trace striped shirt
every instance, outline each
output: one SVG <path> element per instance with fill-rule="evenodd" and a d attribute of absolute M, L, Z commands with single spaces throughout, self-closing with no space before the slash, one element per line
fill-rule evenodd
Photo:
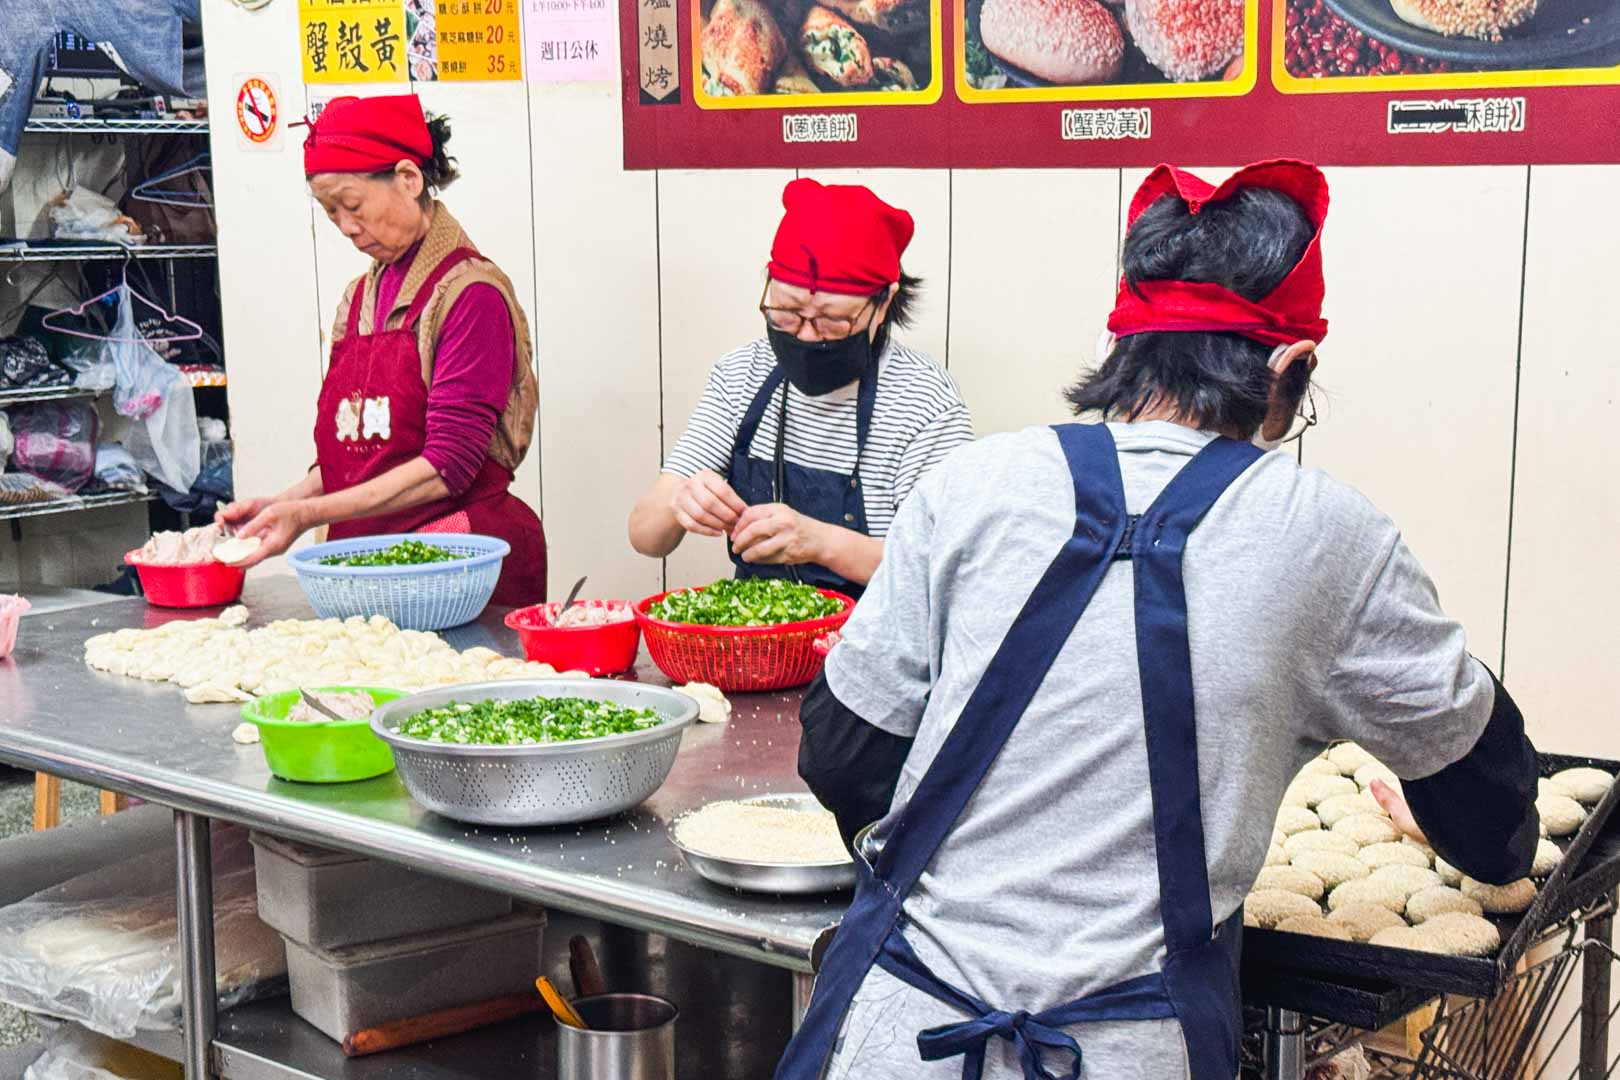
<path fill-rule="evenodd" d="M 896 511 L 919 479 L 957 447 L 973 440 L 971 419 L 954 380 L 929 357 L 892 341 L 879 361 L 876 401 L 867 443 L 858 463 L 869 536 L 884 537 Z M 724 476 L 729 472 L 732 448 L 747 409 L 777 364 L 767 339 L 759 339 L 725 356 L 712 369 L 705 391 L 662 471 L 687 477 L 707 468 Z M 785 460 L 795 465 L 849 475 L 856 467 L 858 386 L 854 384 L 814 399 L 789 386 Z M 774 461 L 780 399 L 772 395 L 748 453 L 760 461 Z"/>

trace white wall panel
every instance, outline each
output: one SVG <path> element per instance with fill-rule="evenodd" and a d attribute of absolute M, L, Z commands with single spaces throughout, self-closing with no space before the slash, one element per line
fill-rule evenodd
<path fill-rule="evenodd" d="M 1392 517 L 1435 581 L 1445 610 L 1466 626 L 1471 650 L 1494 665 L 1500 657 L 1526 170 L 1522 168 L 1331 170 L 1332 204 L 1324 239 L 1329 335 L 1316 376 L 1322 421 L 1308 438 L 1303 459 L 1356 486 Z"/>
<path fill-rule="evenodd" d="M 631 505 L 656 475 L 660 464 L 657 209 L 653 173 L 620 170 L 619 99 L 615 86 L 532 86 L 530 120 L 539 291 L 535 319 L 540 378 L 540 456 L 543 468 L 551 593 L 561 596 L 579 575 L 590 574 L 589 596 L 636 599 L 661 590 L 662 561 L 639 557 L 629 547 L 625 524 Z"/>
<path fill-rule="evenodd" d="M 658 177 L 658 226 L 661 305 L 662 405 L 665 448 L 671 447 L 684 430 L 714 363 L 729 351 L 764 334 L 759 307 L 772 238 L 781 215 L 781 189 L 795 175 L 789 171 L 664 171 Z M 670 587 L 705 583 L 730 572 L 730 566 L 721 540 L 689 536 L 668 560 L 667 581 Z M 648 483 L 657 471 L 649 470 Z"/>
<path fill-rule="evenodd" d="M 1093 360 L 1095 340 L 1113 304 L 1119 180 L 1116 170 L 1000 171 L 954 171 L 951 281 L 950 370 L 961 387 L 980 434 L 1060 421 L 1069 415 L 1060 393 Z"/>
<path fill-rule="evenodd" d="M 1620 525 L 1620 483 L 1615 479 L 1615 434 L 1620 425 L 1620 326 L 1614 296 L 1613 256 L 1620 247 L 1620 224 L 1606 211 L 1620 182 L 1620 168 L 1535 168 L 1531 181 L 1523 344 L 1507 641 L 1507 680 L 1539 744 L 1545 749 L 1620 756 L 1620 728 L 1615 723 L 1620 697 L 1620 621 L 1620 574 L 1616 556 Z"/>

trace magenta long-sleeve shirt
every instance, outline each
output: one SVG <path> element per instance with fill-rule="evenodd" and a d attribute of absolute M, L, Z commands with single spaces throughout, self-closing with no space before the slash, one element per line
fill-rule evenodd
<path fill-rule="evenodd" d="M 511 317 L 501 293 L 491 285 L 479 283 L 466 287 L 445 316 L 436 344 L 433 371 L 428 393 L 425 443 L 421 455 L 436 469 L 452 497 L 466 492 L 486 459 L 496 426 L 508 402 L 515 360 Z M 416 252 L 414 248 L 408 255 L 385 268 L 378 284 L 377 311 L 391 310 Z"/>

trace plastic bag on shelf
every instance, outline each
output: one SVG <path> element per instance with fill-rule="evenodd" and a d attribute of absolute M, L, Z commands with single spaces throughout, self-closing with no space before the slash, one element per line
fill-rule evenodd
<path fill-rule="evenodd" d="M 97 444 L 94 473 L 96 480 L 112 488 L 132 491 L 143 494 L 148 490 L 145 480 L 145 474 L 133 457 L 124 447 L 116 443 L 104 442 Z"/>
<path fill-rule="evenodd" d="M 181 1080 L 184 1070 L 176 1063 L 78 1027 L 63 1025 L 51 1033 L 41 1056 L 24 1072 L 22 1080 Z"/>
<path fill-rule="evenodd" d="M 174 851 L 166 848 L 93 871 L 0 910 L 0 1000 L 20 1008 L 69 1019 L 112 1038 L 132 1038 L 140 1030 L 172 1030 L 180 1027 L 181 979 L 176 912 Z M 244 829 L 216 826 L 213 833 L 214 919 L 217 985 L 222 1009 L 284 991 L 286 968 L 282 938 L 257 917 L 253 855 Z"/>
<path fill-rule="evenodd" d="M 98 393 L 112 389 L 116 384 L 116 369 L 111 351 L 111 343 L 87 343 L 66 352 L 60 359 L 61 365 L 73 371 L 73 385 L 79 388 L 94 391 Z"/>
<path fill-rule="evenodd" d="M 93 406 L 86 402 L 69 400 L 44 402 L 12 407 L 8 412 L 15 445 L 10 457 L 12 468 L 58 485 L 70 492 L 83 487 L 94 474 L 96 444 L 100 428 L 100 420 Z"/>
<path fill-rule="evenodd" d="M 113 401 L 117 413 L 142 422 L 131 426 L 121 441 L 142 468 L 166 486 L 182 492 L 190 489 L 199 473 L 201 444 L 193 392 L 183 373 L 159 359 L 137 332 L 131 295 L 126 288 L 121 298 L 114 327 L 106 344 L 117 373 Z"/>
<path fill-rule="evenodd" d="M 4 462 L 10 458 L 15 442 L 8 416 L 4 411 L 0 409 L 0 468 L 3 468 Z"/>
<path fill-rule="evenodd" d="M 182 492 L 166 487 L 161 488 L 160 494 L 165 504 L 177 512 L 190 514 L 194 517 L 211 517 L 219 505 L 230 502 L 233 497 L 233 457 L 231 444 L 226 438 L 209 438 L 217 424 L 217 433 L 223 435 L 223 424 L 216 420 L 205 418 L 199 422 L 203 432 L 200 457 L 201 466 L 197 476 L 189 490 Z"/>
<path fill-rule="evenodd" d="M 115 202 L 94 191 L 78 186 L 51 199 L 50 215 L 55 238 L 118 243 L 136 245 L 144 242 L 140 225 L 121 211 Z"/>

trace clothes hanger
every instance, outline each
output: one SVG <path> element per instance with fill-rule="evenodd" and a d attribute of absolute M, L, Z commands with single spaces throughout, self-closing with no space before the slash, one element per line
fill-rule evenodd
<path fill-rule="evenodd" d="M 141 182 L 130 191 L 131 198 L 155 204 L 188 208 L 213 208 L 211 196 L 195 190 L 164 188 L 160 185 L 194 174 L 203 174 L 211 191 L 211 158 L 209 153 L 204 152 L 175 168 Z"/>
<path fill-rule="evenodd" d="M 119 283 L 110 289 L 73 307 L 54 310 L 44 317 L 41 324 L 44 328 L 70 336 L 90 340 L 114 343 L 138 343 L 151 345 L 175 343 L 197 340 L 205 335 L 200 325 L 179 315 L 173 314 L 131 287 L 128 282 L 128 269 L 132 256 L 126 255 Z M 105 300 L 117 296 L 121 302 L 125 292 L 134 301 L 139 301 L 160 315 L 165 323 L 178 324 L 186 328 L 187 333 L 167 336 L 155 336 L 138 333 L 131 338 L 91 332 L 58 324 L 53 321 L 62 316 L 83 318 L 87 309 Z"/>

